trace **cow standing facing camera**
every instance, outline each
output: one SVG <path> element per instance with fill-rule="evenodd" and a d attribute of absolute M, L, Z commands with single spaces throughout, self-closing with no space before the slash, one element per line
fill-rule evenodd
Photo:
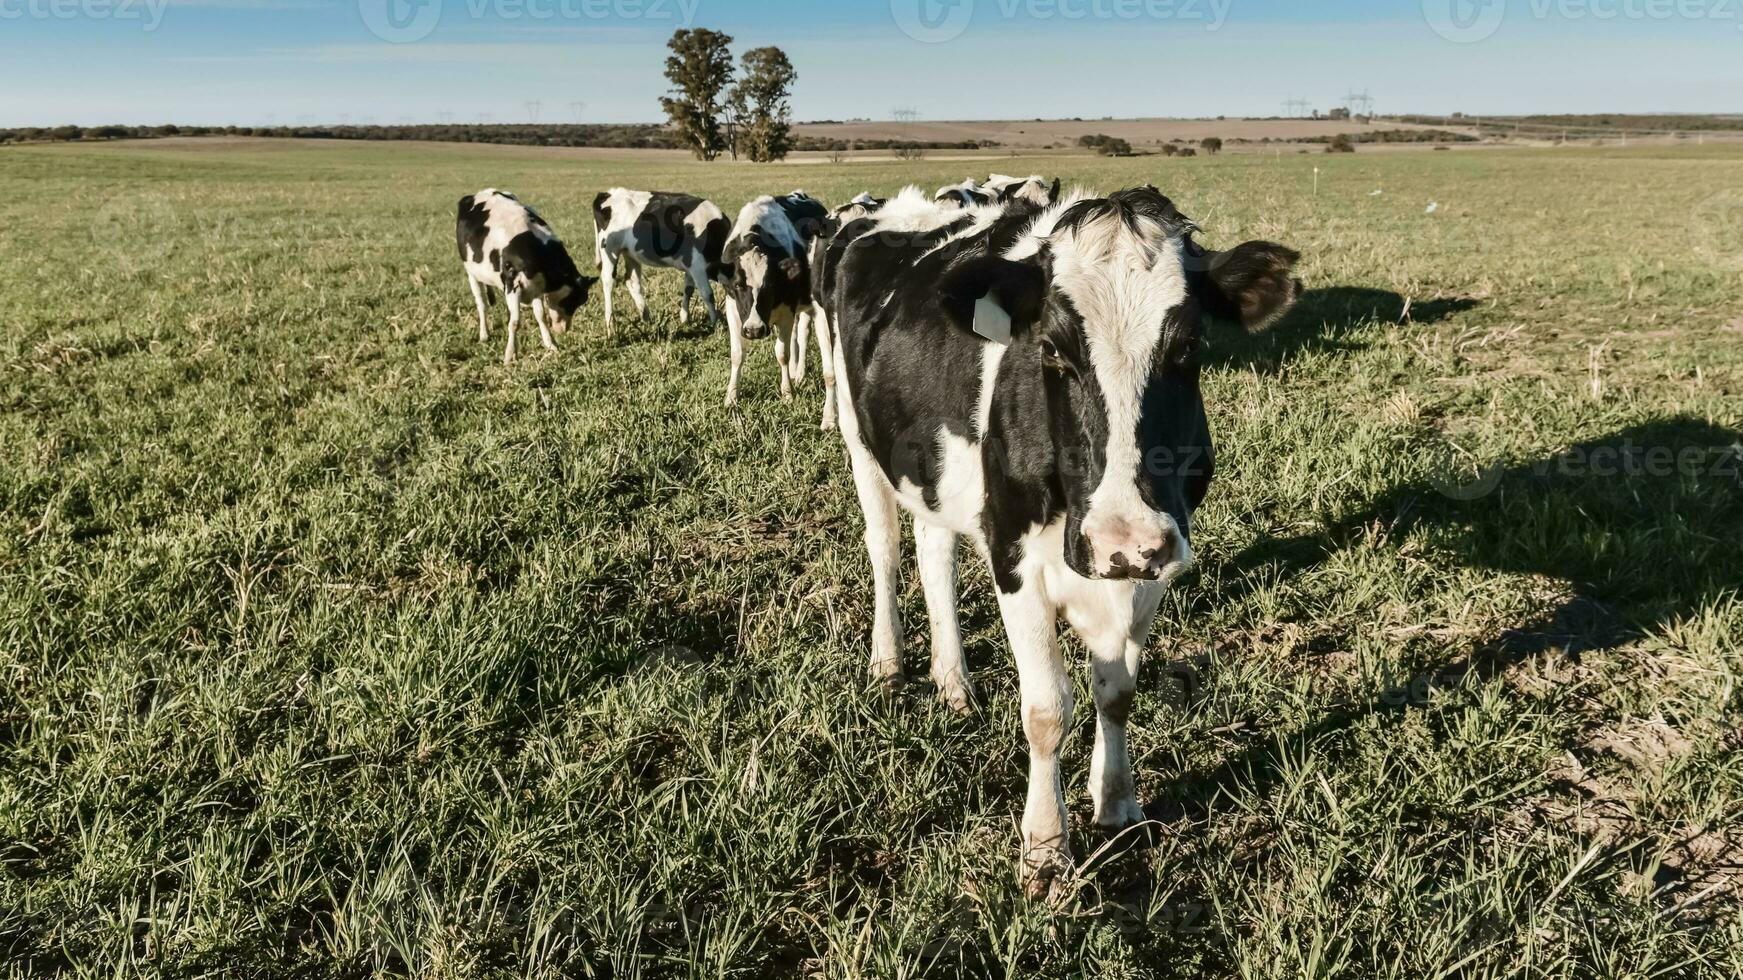
<path fill-rule="evenodd" d="M 735 406 L 745 343 L 773 333 L 782 401 L 791 399 L 793 386 L 803 381 L 805 373 L 805 332 L 810 322 L 811 290 L 809 271 L 809 246 L 825 229 L 829 213 L 821 203 L 798 191 L 782 197 L 762 196 L 744 206 L 727 240 L 722 259 L 726 292 L 725 304 L 731 343 L 731 369 L 725 406 Z M 825 364 L 826 401 L 831 399 L 832 377 Z"/>
<path fill-rule="evenodd" d="M 546 350 L 557 351 L 553 333 L 562 334 L 584 302 L 595 279 L 582 275 L 549 224 L 510 193 L 487 188 L 459 201 L 456 231 L 457 246 L 477 308 L 480 342 L 489 342 L 488 305 L 492 288 L 503 293 L 508 311 L 508 335 L 503 364 L 512 364 L 516 353 L 516 334 L 523 302 L 531 304 Z"/>
<path fill-rule="evenodd" d="M 1193 225 L 1161 193 L 1147 186 L 1102 198 L 1074 196 L 1043 209 L 1027 201 L 961 210 L 934 203 L 914 188 L 838 233 L 833 313 L 840 420 L 862 510 L 874 585 L 871 674 L 886 684 L 902 679 L 902 629 L 898 617 L 901 510 L 912 514 L 921 585 L 931 624 L 931 672 L 942 699 L 962 710 L 973 702 L 957 619 L 957 544 L 965 537 L 988 562 L 1019 676 L 1022 724 L 1030 749 L 1030 781 L 1022 823 L 1022 876 L 1032 895 L 1042 893 L 1072 869 L 1059 755 L 1071 724 L 1073 686 L 1058 644 L 1058 620 L 1068 622 L 1090 654 L 1097 725 L 1089 781 L 1096 827 L 1113 833 L 1142 821 L 1125 740 L 1142 652 L 1166 587 L 1192 566 L 1191 517 L 1208 492 L 1213 470 L 1211 434 L 1199 384 L 1203 314 L 1220 314 L 1257 329 L 1287 309 L 1301 290 L 1291 271 L 1300 256 L 1281 245 L 1251 241 L 1225 253 L 1206 253 L 1192 242 Z"/>

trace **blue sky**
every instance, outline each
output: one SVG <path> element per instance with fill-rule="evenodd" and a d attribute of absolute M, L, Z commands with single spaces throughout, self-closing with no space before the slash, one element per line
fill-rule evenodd
<path fill-rule="evenodd" d="M 1335 4 L 1275 0 L 184 0 L 0 0 L 0 126 L 157 122 L 261 124 L 465 120 L 528 121 L 536 101 L 540 120 L 647 121 L 657 118 L 665 39 L 686 22 L 732 33 L 738 50 L 771 43 L 786 48 L 800 74 L 793 105 L 798 119 L 888 117 L 895 106 L 913 107 L 926 119 L 1272 115 L 1292 96 L 1328 109 L 1353 87 L 1371 89 L 1380 112 L 1743 111 L 1743 0 L 1344 0 Z"/>

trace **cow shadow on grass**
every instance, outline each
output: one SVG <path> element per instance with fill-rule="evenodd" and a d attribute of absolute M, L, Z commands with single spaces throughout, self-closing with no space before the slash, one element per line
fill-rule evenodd
<path fill-rule="evenodd" d="M 1412 300 L 1392 291 L 1358 287 L 1331 287 L 1306 291 L 1287 315 L 1266 331 L 1248 334 L 1229 326 L 1214 331 L 1206 365 L 1248 368 L 1270 374 L 1300 354 L 1316 351 L 1355 352 L 1367 346 L 1353 337 L 1363 326 L 1378 323 L 1408 323 L 1422 326 L 1438 323 L 1479 305 L 1479 300 L 1467 297 Z"/>
<path fill-rule="evenodd" d="M 1571 659 L 1630 643 L 1694 615 L 1732 593 L 1743 578 L 1743 555 L 1735 546 L 1736 529 L 1743 526 L 1743 433 L 1695 418 L 1679 417 L 1637 426 L 1526 462 L 1466 472 L 1450 472 L 1395 486 L 1317 533 L 1256 544 L 1233 560 L 1235 581 L 1277 581 L 1310 572 L 1345 548 L 1379 531 L 1400 545 L 1408 534 L 1417 554 L 1448 555 L 1464 567 L 1545 577 L 1572 584 L 1572 596 L 1552 609 L 1475 646 L 1447 651 L 1447 657 L 1422 665 L 1414 674 L 1430 692 L 1495 677 L 1512 666 L 1544 655 Z M 1266 794 L 1281 781 L 1284 767 L 1321 751 L 1324 739 L 1368 717 L 1414 710 L 1422 705 L 1413 683 L 1407 689 L 1369 690 L 1294 732 L 1261 734 L 1242 749 L 1209 768 L 1182 774 L 1145 811 L 1152 820 L 1179 828 L 1235 812 L 1232 801 Z"/>

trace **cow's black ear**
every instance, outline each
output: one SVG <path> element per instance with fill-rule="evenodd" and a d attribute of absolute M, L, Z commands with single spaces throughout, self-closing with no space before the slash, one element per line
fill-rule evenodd
<path fill-rule="evenodd" d="M 729 267 L 736 265 L 739 259 L 747 249 L 746 239 L 736 238 L 726 244 L 721 257 L 721 264 Z"/>
<path fill-rule="evenodd" d="M 1300 258 L 1298 251 L 1272 242 L 1251 241 L 1226 252 L 1206 254 L 1204 271 L 1194 277 L 1195 292 L 1206 311 L 1217 317 L 1237 322 L 1250 331 L 1262 330 L 1286 313 L 1302 292 L 1302 283 L 1292 273 Z"/>
<path fill-rule="evenodd" d="M 988 299 L 1009 317 L 1012 336 L 1017 335 L 1033 326 L 1040 319 L 1048 289 L 1047 275 L 1038 261 L 1021 262 L 995 257 L 982 257 L 959 263 L 947 272 L 939 286 L 940 301 L 953 323 L 963 330 L 974 332 L 976 325 L 976 307 L 980 300 Z"/>
<path fill-rule="evenodd" d="M 1061 179 L 1056 177 L 1053 181 L 1048 194 L 1048 203 L 1050 204 L 1058 202 L 1061 189 Z"/>
<path fill-rule="evenodd" d="M 779 261 L 779 266 L 786 277 L 789 281 L 797 281 L 802 277 L 804 270 L 803 265 L 798 258 L 790 256 Z"/>

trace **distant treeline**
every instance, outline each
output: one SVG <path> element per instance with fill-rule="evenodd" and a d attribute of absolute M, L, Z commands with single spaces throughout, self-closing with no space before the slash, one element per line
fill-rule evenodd
<path fill-rule="evenodd" d="M 375 125 L 225 126 L 136 126 L 110 125 L 84 128 L 73 126 L 0 130 L 0 141 L 22 142 L 159 138 L 181 136 L 250 136 L 267 138 L 436 141 L 584 147 L 639 148 L 680 148 L 676 136 L 664 126 L 653 124 L 610 125 L 568 124 L 449 124 L 379 126 Z"/>
<path fill-rule="evenodd" d="M 1484 132 L 1504 133 L 1519 129 L 1536 131 L 1567 130 L 1577 138 L 1613 132 L 1619 136 L 1625 133 L 1668 133 L 1743 132 L 1743 115 L 1617 114 L 1545 114 L 1518 116 L 1472 116 L 1456 113 L 1450 117 L 1410 115 L 1396 117 L 1399 121 L 1419 124 L 1444 125 L 1450 122 L 1480 127 Z"/>
<path fill-rule="evenodd" d="M 35 127 L 0 129 L 0 143 L 91 141 L 196 136 L 241 136 L 296 139 L 336 139 L 394 141 L 427 141 L 600 148 L 683 149 L 679 135 L 667 125 L 653 124 L 450 124 L 410 125 L 270 126 L 131 126 L 127 125 Z M 913 141 L 882 139 L 849 140 L 794 136 L 793 148 L 803 151 L 836 152 L 904 150 L 954 150 L 996 148 L 999 144 L 993 141 Z"/>
<path fill-rule="evenodd" d="M 1383 143 L 1442 143 L 1479 142 L 1478 138 L 1467 134 L 1435 129 L 1395 129 L 1391 130 L 1374 130 L 1346 133 L 1335 136 L 1322 136 L 1304 137 L 1293 141 L 1302 143 L 1323 144 L 1339 139 L 1356 144 Z"/>

